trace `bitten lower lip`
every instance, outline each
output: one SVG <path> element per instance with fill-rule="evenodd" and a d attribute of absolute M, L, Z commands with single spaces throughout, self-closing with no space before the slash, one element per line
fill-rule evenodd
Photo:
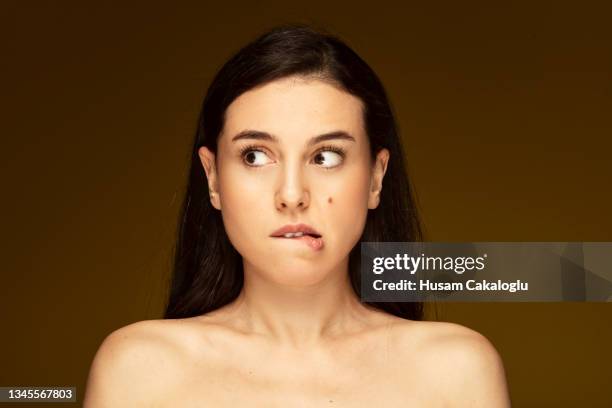
<path fill-rule="evenodd" d="M 324 245 L 323 238 L 319 237 L 316 238 L 312 236 L 308 235 L 302 235 L 304 236 L 288 238 L 282 237 L 272 237 L 276 239 L 280 239 L 288 241 L 300 241 L 316 251 L 318 251 L 322 249 Z"/>

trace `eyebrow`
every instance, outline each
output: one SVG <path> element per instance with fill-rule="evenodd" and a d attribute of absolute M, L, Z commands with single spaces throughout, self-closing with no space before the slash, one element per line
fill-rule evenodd
<path fill-rule="evenodd" d="M 258 140 L 263 140 L 277 143 L 279 142 L 278 138 L 266 132 L 254 130 L 243 130 L 232 138 L 232 142 L 249 139 Z M 345 131 L 334 131 L 316 136 L 310 139 L 307 145 L 311 146 L 324 141 L 335 140 L 346 140 L 355 142 L 355 138 Z"/>

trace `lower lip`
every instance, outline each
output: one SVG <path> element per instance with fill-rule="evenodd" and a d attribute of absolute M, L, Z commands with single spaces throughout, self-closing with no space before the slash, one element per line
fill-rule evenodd
<path fill-rule="evenodd" d="M 316 238 L 308 235 L 304 235 L 300 237 L 287 238 L 281 237 L 275 237 L 273 238 L 288 240 L 297 241 L 301 241 L 307 245 L 314 250 L 317 251 L 321 250 L 323 247 L 323 241 L 322 237 Z"/>

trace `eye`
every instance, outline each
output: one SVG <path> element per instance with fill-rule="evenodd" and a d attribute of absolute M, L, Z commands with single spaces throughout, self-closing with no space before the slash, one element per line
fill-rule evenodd
<path fill-rule="evenodd" d="M 323 165 L 323 167 L 328 168 L 333 168 L 341 164 L 344 158 L 344 150 L 335 146 L 328 146 L 320 149 L 316 154 L 314 159 L 314 163 Z"/>
<path fill-rule="evenodd" d="M 252 146 L 247 146 L 242 149 L 241 150 L 240 154 L 244 163 L 252 167 L 259 167 L 266 164 L 265 159 L 267 156 L 265 152 L 259 148 Z"/>

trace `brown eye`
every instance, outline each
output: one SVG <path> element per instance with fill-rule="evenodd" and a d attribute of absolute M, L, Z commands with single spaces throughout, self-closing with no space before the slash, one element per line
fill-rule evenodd
<path fill-rule="evenodd" d="M 255 152 L 254 151 L 250 151 L 252 152 L 247 153 L 245 157 L 245 159 L 249 164 L 253 164 L 256 158 Z"/>
<path fill-rule="evenodd" d="M 247 148 L 241 153 L 242 159 L 248 166 L 255 167 L 259 167 L 266 164 L 266 160 L 267 156 L 263 151 L 256 149 L 251 148 Z"/>
<path fill-rule="evenodd" d="M 316 154 L 314 160 L 315 164 L 323 165 L 325 167 L 330 168 L 338 166 L 342 161 L 343 156 L 339 153 L 331 150 L 320 151 L 320 152 Z"/>

